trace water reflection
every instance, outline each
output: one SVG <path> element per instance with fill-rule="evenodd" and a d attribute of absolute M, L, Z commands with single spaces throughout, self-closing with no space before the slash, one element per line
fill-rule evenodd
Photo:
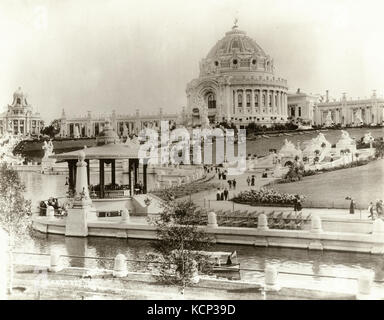
<path fill-rule="evenodd" d="M 384 280 L 384 262 L 382 256 L 357 253 L 334 252 L 330 251 L 324 252 L 311 251 L 300 249 L 268 248 L 261 248 L 249 246 L 233 245 L 216 245 L 213 251 L 226 251 L 230 252 L 237 250 L 238 258 L 242 268 L 264 270 L 268 264 L 275 264 L 280 272 L 288 272 L 356 278 L 360 275 L 362 270 L 374 270 L 376 280 Z M 118 254 L 123 254 L 130 260 L 143 260 L 147 252 L 152 252 L 151 241 L 144 240 L 107 238 L 97 237 L 80 238 L 55 235 L 42 236 L 40 234 L 29 241 L 18 245 L 17 251 L 45 253 L 49 254 L 52 248 L 63 255 L 96 257 L 103 258 L 113 258 Z M 99 268 L 113 269 L 113 261 L 89 259 L 72 258 L 63 259 L 64 265 L 76 267 Z M 16 262 L 30 263 L 49 264 L 49 257 L 43 256 L 26 256 L 16 255 Z M 129 262 L 128 266 L 130 271 L 143 271 L 144 267 L 142 263 Z M 242 271 L 242 279 L 255 280 L 260 274 L 254 272 Z"/>

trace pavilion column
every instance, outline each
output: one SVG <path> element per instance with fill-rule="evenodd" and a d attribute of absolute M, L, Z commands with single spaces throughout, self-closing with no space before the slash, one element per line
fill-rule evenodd
<path fill-rule="evenodd" d="M 99 178 L 100 194 L 100 198 L 104 198 L 104 184 L 105 186 L 104 177 L 104 160 L 99 159 Z"/>
<path fill-rule="evenodd" d="M 133 188 L 131 175 L 132 167 L 132 163 L 131 159 L 128 159 L 128 176 L 129 182 L 130 196 L 134 195 L 133 194 Z"/>
<path fill-rule="evenodd" d="M 137 159 L 135 159 L 134 164 L 134 186 L 136 186 L 138 182 L 139 165 L 139 164 Z"/>
<path fill-rule="evenodd" d="M 266 90 L 266 100 L 265 98 L 266 104 L 266 112 L 269 116 L 270 112 L 269 105 L 270 101 L 269 96 L 270 91 L 267 89 Z"/>
<path fill-rule="evenodd" d="M 67 163 L 68 163 L 69 175 L 69 182 L 68 180 L 69 185 L 69 189 L 72 190 L 74 189 L 75 185 L 75 161 L 73 160 L 68 160 Z"/>
<path fill-rule="evenodd" d="M 87 183 L 89 187 L 90 184 L 90 161 L 91 160 L 87 159 L 85 161 L 87 164 Z"/>
<path fill-rule="evenodd" d="M 111 182 L 113 186 L 115 183 L 116 172 L 115 163 L 116 160 L 114 158 L 111 162 Z"/>
<path fill-rule="evenodd" d="M 144 163 L 143 166 L 143 193 L 146 194 L 147 192 L 147 163 Z"/>

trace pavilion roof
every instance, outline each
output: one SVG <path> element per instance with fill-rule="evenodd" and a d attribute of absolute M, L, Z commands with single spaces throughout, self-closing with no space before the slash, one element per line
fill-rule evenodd
<path fill-rule="evenodd" d="M 117 144 L 111 143 L 98 146 L 86 148 L 74 151 L 57 154 L 51 155 L 50 158 L 54 158 L 60 161 L 65 160 L 78 159 L 81 152 L 85 152 L 85 159 L 91 160 L 100 159 L 139 159 L 139 153 L 140 145 L 130 144 Z"/>

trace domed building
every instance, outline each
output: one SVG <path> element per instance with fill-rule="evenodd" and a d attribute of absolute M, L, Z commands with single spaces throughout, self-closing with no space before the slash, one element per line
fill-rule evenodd
<path fill-rule="evenodd" d="M 275 74 L 273 59 L 251 38 L 235 24 L 232 29 L 225 34 L 224 38 L 219 40 L 200 63 L 200 77 L 189 82 L 186 89 L 187 99 L 187 108 L 186 121 L 188 126 L 202 126 L 208 119 L 211 124 L 225 121 L 234 123 L 239 128 L 245 128 L 252 122 L 269 126 L 275 123 L 287 123 L 287 81 L 279 77 Z"/>
<path fill-rule="evenodd" d="M 13 103 L 7 106 L 7 111 L 0 113 L 0 136 L 8 132 L 16 135 L 20 134 L 25 136 L 30 135 L 39 135 L 40 131 L 44 125 L 39 113 L 33 111 L 32 107 L 27 101 L 27 96 L 19 87 L 17 91 L 13 93 Z"/>

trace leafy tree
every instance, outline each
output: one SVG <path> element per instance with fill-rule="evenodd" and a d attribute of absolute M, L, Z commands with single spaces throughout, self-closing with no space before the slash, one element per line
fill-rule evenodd
<path fill-rule="evenodd" d="M 293 181 L 301 180 L 304 175 L 305 169 L 303 163 L 299 162 L 298 159 L 294 159 L 297 160 L 291 165 L 290 166 L 288 171 L 284 178 L 287 180 L 292 182 Z"/>
<path fill-rule="evenodd" d="M 14 248 L 16 242 L 29 234 L 31 230 L 31 221 L 29 217 L 31 214 L 31 201 L 25 199 L 23 193 L 25 190 L 25 186 L 21 181 L 17 172 L 7 163 L 4 162 L 0 164 L 0 225 L 8 235 L 9 239 L 8 247 L 10 268 L 9 277 L 10 278 L 8 291 L 11 295 L 12 291 L 13 265 L 12 248 Z"/>
<path fill-rule="evenodd" d="M 56 134 L 58 134 L 60 131 L 61 126 L 60 121 L 60 119 L 54 119 L 49 126 L 45 127 L 41 130 L 41 134 L 47 135 L 51 137 L 52 138 L 54 138 Z"/>
<path fill-rule="evenodd" d="M 193 283 L 193 279 L 197 272 L 196 265 L 201 270 L 209 264 L 209 256 L 200 253 L 212 247 L 213 242 L 209 235 L 205 232 L 204 228 L 200 226 L 202 213 L 192 201 L 166 201 L 164 205 L 164 209 L 159 218 L 153 221 L 157 229 L 158 240 L 153 245 L 155 249 L 161 256 L 161 263 L 159 267 L 159 280 L 164 283 L 180 286 L 183 293 L 185 288 Z"/>

